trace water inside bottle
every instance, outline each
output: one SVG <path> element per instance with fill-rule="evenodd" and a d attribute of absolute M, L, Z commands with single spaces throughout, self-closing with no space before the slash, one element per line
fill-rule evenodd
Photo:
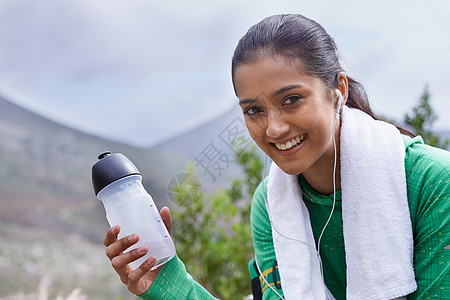
<path fill-rule="evenodd" d="M 107 218 L 111 226 L 118 224 L 122 227 L 118 237 L 119 238 L 135 233 L 139 234 L 139 241 L 124 252 L 127 252 L 145 245 L 148 247 L 148 253 L 143 257 L 130 264 L 130 266 L 133 270 L 140 266 L 143 262 L 151 256 L 155 256 L 157 260 L 154 269 L 174 256 L 174 247 L 169 234 L 161 218 L 157 209 L 150 199 L 148 194 L 142 194 L 125 201 L 118 202 L 112 209 L 107 210 Z"/>
<path fill-rule="evenodd" d="M 152 256 L 155 256 L 157 260 L 155 264 L 152 268 L 153 270 L 162 265 L 168 261 L 174 256 L 174 252 L 171 252 L 172 246 L 168 243 L 164 241 L 159 241 L 159 243 L 151 242 L 147 242 L 136 244 L 136 247 L 131 247 L 125 251 L 127 252 L 140 247 L 147 244 L 148 249 L 148 253 L 144 256 L 130 263 L 129 266 L 134 270 L 138 268 L 145 261 Z"/>

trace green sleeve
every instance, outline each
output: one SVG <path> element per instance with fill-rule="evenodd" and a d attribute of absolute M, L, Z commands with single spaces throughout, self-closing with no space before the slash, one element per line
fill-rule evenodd
<path fill-rule="evenodd" d="M 405 169 L 407 176 L 409 204 L 414 234 L 414 268 L 418 289 L 412 294 L 407 299 L 450 299 L 450 152 L 419 143 L 407 148 L 405 160 Z"/>
<path fill-rule="evenodd" d="M 251 214 L 251 225 L 255 255 L 260 271 L 272 288 L 274 288 L 279 294 L 283 296 L 282 289 L 277 287 L 274 282 L 275 280 L 280 287 L 280 279 L 277 266 L 274 269 L 274 264 L 276 260 L 274 246 L 272 236 L 272 232 L 270 220 L 267 212 L 261 183 L 255 192 L 252 203 Z M 263 300 L 276 299 L 280 299 L 280 297 L 265 283 L 260 275 L 260 280 Z M 264 193 L 267 193 L 267 187 L 266 189 L 267 179 L 264 183 Z M 275 276 L 274 278 L 273 272 L 275 272 Z"/>
<path fill-rule="evenodd" d="M 177 255 L 175 257 L 165 264 L 155 280 L 147 292 L 138 297 L 145 300 L 158 299 L 168 300 L 171 299 L 186 299 L 211 300 L 216 298 L 214 297 L 199 284 L 188 274 L 184 265 Z"/>

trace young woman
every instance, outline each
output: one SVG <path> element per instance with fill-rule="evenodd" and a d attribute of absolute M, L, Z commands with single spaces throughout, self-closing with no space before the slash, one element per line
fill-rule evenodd
<path fill-rule="evenodd" d="M 253 199 L 251 221 L 255 254 L 255 268 L 258 274 L 263 299 L 395 299 L 403 297 L 410 299 L 450 299 L 450 156 L 448 152 L 425 145 L 421 138 L 408 136 L 406 131 L 378 120 L 371 110 L 363 87 L 345 73 L 340 64 L 334 41 L 319 24 L 300 15 L 277 15 L 265 19 L 251 28 L 240 41 L 235 51 L 232 63 L 233 84 L 250 134 L 256 143 L 273 161 L 268 177 L 258 188 Z M 112 227 L 103 239 L 112 265 L 130 291 L 144 299 L 214 299 L 211 295 L 190 277 L 181 261 L 176 257 L 157 270 L 149 271 L 156 261 L 152 257 L 134 271 L 127 267 L 129 263 L 144 255 L 148 249 L 142 248 L 123 254 L 125 250 L 139 239 L 134 235 L 117 240 L 119 227 Z M 169 210 L 163 207 L 161 215 L 170 231 L 172 225 Z"/>

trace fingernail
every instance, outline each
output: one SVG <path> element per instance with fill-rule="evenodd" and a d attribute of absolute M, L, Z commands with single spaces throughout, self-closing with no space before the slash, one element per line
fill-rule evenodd
<path fill-rule="evenodd" d="M 149 258 L 146 262 L 146 263 L 148 266 L 152 265 L 156 262 L 156 258 L 153 256 Z"/>
<path fill-rule="evenodd" d="M 129 242 L 135 242 L 137 238 L 136 235 L 137 234 L 133 234 L 129 236 L 128 239 Z"/>
<path fill-rule="evenodd" d="M 140 254 L 145 254 L 147 251 L 147 246 L 145 245 L 137 249 L 137 253 Z"/>

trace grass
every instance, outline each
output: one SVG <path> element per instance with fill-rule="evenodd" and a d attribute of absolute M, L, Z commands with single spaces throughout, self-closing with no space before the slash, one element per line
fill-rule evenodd
<path fill-rule="evenodd" d="M 49 300 L 49 289 L 50 281 L 48 277 L 42 278 L 37 291 L 33 293 L 29 294 L 25 294 L 22 292 L 20 292 L 15 295 L 3 298 L 0 298 L 0 300 L 37 300 L 35 299 L 42 300 Z M 82 294 L 80 288 L 76 288 L 66 297 L 59 295 L 54 300 L 87 300 L 87 296 Z"/>
<path fill-rule="evenodd" d="M 136 299 L 121 282 L 119 278 L 112 268 L 105 254 L 105 249 L 101 242 L 94 243 L 79 235 L 66 235 L 52 233 L 35 228 L 16 224 L 0 222 L 0 271 L 0 300 L 36 299 L 40 300 L 55 299 L 85 300 L 90 299 Z M 42 298 L 35 296 L 39 294 L 47 296 Z M 66 294 L 68 298 L 60 298 Z M 35 287 L 39 287 L 37 293 Z"/>

